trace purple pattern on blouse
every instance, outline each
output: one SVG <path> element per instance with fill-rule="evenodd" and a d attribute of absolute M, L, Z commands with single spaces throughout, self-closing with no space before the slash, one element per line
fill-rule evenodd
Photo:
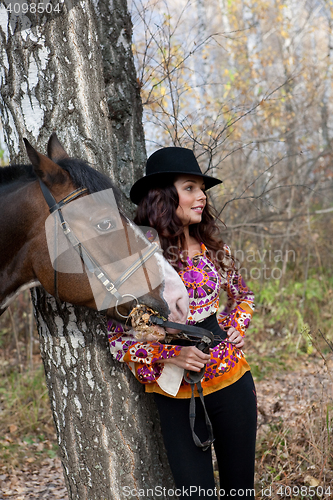
<path fill-rule="evenodd" d="M 208 254 L 206 247 L 202 243 L 201 247 L 202 253 L 187 260 L 188 266 L 184 269 L 180 270 L 179 274 L 182 279 L 189 294 L 190 312 L 187 323 L 193 324 L 204 319 L 217 311 L 219 306 L 219 297 L 221 288 L 227 293 L 227 302 L 225 308 L 218 316 L 218 322 L 223 329 L 233 326 L 243 335 L 249 325 L 254 307 L 254 297 L 233 264 L 222 276 L 216 269 Z M 156 382 L 163 370 L 163 363 L 155 362 L 177 356 L 181 350 L 180 346 L 169 345 L 156 342 L 138 342 L 129 332 L 125 332 L 123 326 L 110 321 L 108 325 L 109 330 L 108 335 L 111 352 L 116 359 L 127 363 L 140 382 L 145 383 Z M 243 356 L 242 352 L 229 343 L 223 342 L 212 350 L 211 359 L 207 365 L 203 381 L 211 380 L 229 371 L 236 365 Z M 224 251 L 227 258 L 230 254 L 229 247 L 225 246 Z M 183 380 L 182 384 L 187 384 Z"/>

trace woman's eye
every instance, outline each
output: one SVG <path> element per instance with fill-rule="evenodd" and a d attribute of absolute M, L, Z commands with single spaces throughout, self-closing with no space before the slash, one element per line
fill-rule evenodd
<path fill-rule="evenodd" d="M 97 223 L 95 227 L 100 231 L 105 232 L 110 230 L 114 228 L 115 227 L 112 221 L 108 219 L 107 219 Z"/>

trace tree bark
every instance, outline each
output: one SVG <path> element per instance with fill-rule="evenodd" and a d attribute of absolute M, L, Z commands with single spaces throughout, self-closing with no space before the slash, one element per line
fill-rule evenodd
<path fill-rule="evenodd" d="M 129 209 L 128 194 L 133 181 L 141 174 L 145 153 L 141 105 L 131 50 L 131 23 L 125 1 L 75 1 L 65 0 L 61 14 L 48 17 L 44 24 L 38 24 L 32 16 L 22 16 L 13 24 L 1 5 L 0 42 L 0 69 L 1 87 L 0 112 L 11 162 L 27 162 L 24 152 L 23 136 L 44 153 L 50 133 L 55 130 L 71 156 L 88 160 L 93 166 L 110 175 L 125 193 L 124 203 Z M 33 300 L 40 338 L 41 351 L 69 497 L 78 500 L 125 499 L 124 486 L 132 493 L 125 498 L 140 498 L 139 489 L 160 486 L 169 488 L 173 485 L 159 429 L 157 414 L 152 400 L 126 368 L 112 359 L 108 349 L 105 317 L 84 308 L 74 307 L 68 304 L 59 305 L 39 287 L 33 293 Z"/>
<path fill-rule="evenodd" d="M 68 304 L 59 305 L 37 287 L 32 293 L 40 339 L 41 353 L 45 368 L 46 378 L 59 444 L 69 498 L 77 500 L 139 498 L 139 489 L 153 489 L 157 486 L 172 487 L 162 442 L 159 436 L 160 431 L 156 411 L 144 389 L 129 372 L 128 367 L 113 361 L 108 349 L 104 317 L 85 308 L 74 307 Z"/>

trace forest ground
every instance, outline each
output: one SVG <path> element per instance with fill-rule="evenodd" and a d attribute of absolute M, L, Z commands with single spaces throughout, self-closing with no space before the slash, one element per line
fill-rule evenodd
<path fill-rule="evenodd" d="M 332 456 L 325 456 L 326 451 L 320 448 L 327 447 L 325 439 L 325 426 L 330 426 L 330 411 L 333 399 L 333 386 L 331 376 L 333 372 L 333 354 L 326 355 L 324 360 L 321 356 L 313 354 L 290 360 L 289 366 L 284 365 L 276 369 L 270 369 L 264 377 L 258 376 L 256 382 L 258 402 L 258 432 L 256 478 L 256 490 L 257 498 L 277 499 L 290 498 L 321 498 L 330 499 L 333 495 L 333 472 L 329 465 Z M 4 463 L 4 452 L 0 458 L 0 499 L 27 500 L 33 499 L 68 500 L 62 473 L 61 463 L 55 452 L 50 453 L 55 446 L 56 438 L 49 418 L 48 439 L 32 440 L 28 441 L 17 437 L 15 423 L 10 424 L 4 437 L 3 448 L 6 443 L 13 452 L 13 460 Z M 36 357 L 35 365 L 39 363 Z M 332 428 L 327 431 L 331 434 Z"/>

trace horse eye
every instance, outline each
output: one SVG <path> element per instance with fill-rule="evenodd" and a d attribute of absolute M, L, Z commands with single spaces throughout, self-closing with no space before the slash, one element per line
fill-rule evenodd
<path fill-rule="evenodd" d="M 112 221 L 108 219 L 101 221 L 98 223 L 97 223 L 95 227 L 100 231 L 105 232 L 110 230 L 114 228 L 115 227 Z"/>

